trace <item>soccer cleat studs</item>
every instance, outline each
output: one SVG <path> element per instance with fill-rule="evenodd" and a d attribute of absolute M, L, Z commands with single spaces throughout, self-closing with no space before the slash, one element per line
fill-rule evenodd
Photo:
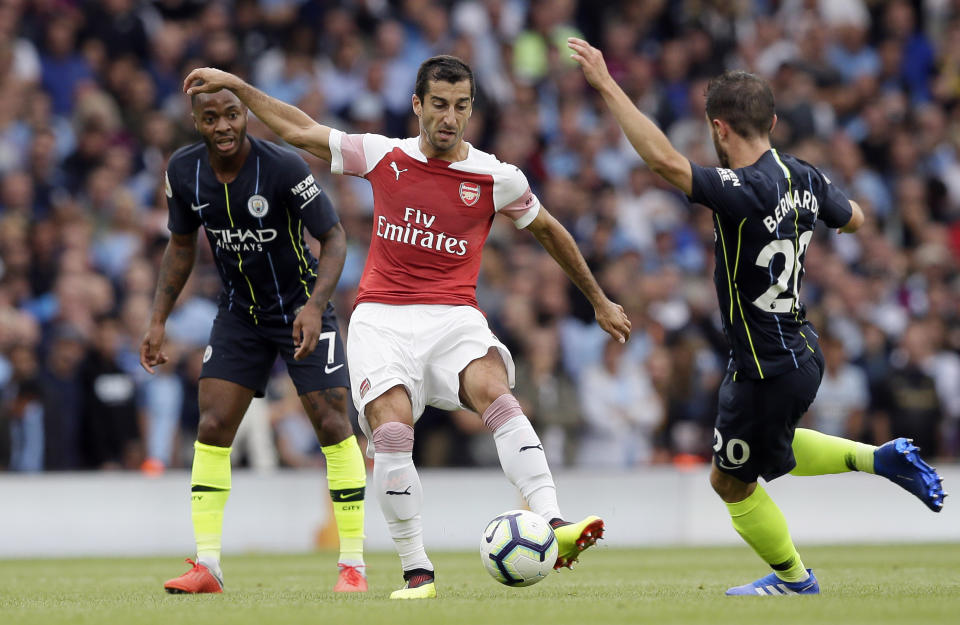
<path fill-rule="evenodd" d="M 942 479 L 933 468 L 920 457 L 919 448 L 912 444 L 912 439 L 897 438 L 877 448 L 874 452 L 874 470 L 876 474 L 883 476 L 915 495 L 932 511 L 939 512 L 942 508 L 946 494 L 942 488 Z"/>

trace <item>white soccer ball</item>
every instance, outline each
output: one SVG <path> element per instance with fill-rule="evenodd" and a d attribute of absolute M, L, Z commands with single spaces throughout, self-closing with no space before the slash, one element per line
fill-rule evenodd
<path fill-rule="evenodd" d="M 497 515 L 486 527 L 481 538 L 480 547 L 481 560 L 488 573 L 500 583 L 511 586 L 528 586 L 536 583 L 544 578 L 552 571 L 558 555 L 558 544 L 553 530 L 544 518 L 532 512 L 524 510 L 513 510 Z"/>

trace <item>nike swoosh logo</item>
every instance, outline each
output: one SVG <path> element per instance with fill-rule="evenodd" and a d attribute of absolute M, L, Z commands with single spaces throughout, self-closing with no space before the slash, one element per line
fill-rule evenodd
<path fill-rule="evenodd" d="M 531 449 L 538 449 L 542 451 L 543 451 L 542 444 L 537 444 L 539 445 L 526 446 L 522 446 L 519 451 L 521 453 L 526 450 Z"/>
<path fill-rule="evenodd" d="M 340 492 L 336 494 L 337 501 L 342 501 L 355 496 L 361 493 L 361 490 L 357 490 L 352 492 Z"/>
<path fill-rule="evenodd" d="M 325 374 L 329 374 L 336 371 L 344 366 L 344 364 L 341 364 L 331 368 L 329 365 L 325 366 Z"/>
<path fill-rule="evenodd" d="M 485 536 L 486 542 L 491 544 L 497 531 L 504 519 L 500 518 L 489 534 Z"/>
<path fill-rule="evenodd" d="M 192 203 L 191 204 L 191 209 L 194 211 L 199 211 L 204 208 L 208 206 L 209 206 L 209 202 L 201 205 L 196 205 Z"/>

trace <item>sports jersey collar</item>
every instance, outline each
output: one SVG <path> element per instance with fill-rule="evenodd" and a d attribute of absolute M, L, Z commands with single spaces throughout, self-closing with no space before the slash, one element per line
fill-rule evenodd
<path fill-rule="evenodd" d="M 420 136 L 407 139 L 411 142 L 411 150 L 404 150 L 409 155 L 425 163 L 447 168 L 456 166 L 459 163 L 464 163 L 471 160 L 475 152 L 474 147 L 468 141 L 462 140 L 468 146 L 468 150 L 466 158 L 459 161 L 447 161 L 443 159 L 427 157 L 421 150 L 419 146 L 419 142 Z"/>

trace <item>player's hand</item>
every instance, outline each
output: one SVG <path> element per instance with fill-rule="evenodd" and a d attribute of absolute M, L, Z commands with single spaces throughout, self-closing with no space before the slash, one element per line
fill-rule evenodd
<path fill-rule="evenodd" d="M 597 90 L 604 84 L 611 79 L 609 72 L 601 52 L 582 39 L 572 37 L 567 40 L 568 46 L 574 53 L 570 57 L 579 64 L 588 83 Z"/>
<path fill-rule="evenodd" d="M 166 363 L 168 359 L 167 355 L 161 350 L 165 334 L 165 328 L 163 324 L 152 324 L 145 334 L 142 341 L 140 349 L 140 364 L 148 373 L 152 374 L 156 373 L 153 367 Z"/>
<path fill-rule="evenodd" d="M 323 310 L 309 302 L 298 312 L 293 324 L 293 337 L 295 349 L 294 359 L 299 361 L 305 358 L 314 351 L 318 343 L 322 329 L 322 322 Z"/>
<path fill-rule="evenodd" d="M 183 91 L 188 95 L 193 95 L 201 93 L 211 93 L 219 91 L 222 89 L 233 89 L 239 84 L 240 80 L 237 76 L 214 68 L 205 67 L 192 70 L 186 77 L 183 84 Z M 199 81 L 199 85 L 194 83 Z"/>
<path fill-rule="evenodd" d="M 606 332 L 621 343 L 625 343 L 629 338 L 631 330 L 631 323 L 622 306 L 613 302 L 608 299 L 606 299 L 595 307 L 595 316 L 599 325 Z"/>

